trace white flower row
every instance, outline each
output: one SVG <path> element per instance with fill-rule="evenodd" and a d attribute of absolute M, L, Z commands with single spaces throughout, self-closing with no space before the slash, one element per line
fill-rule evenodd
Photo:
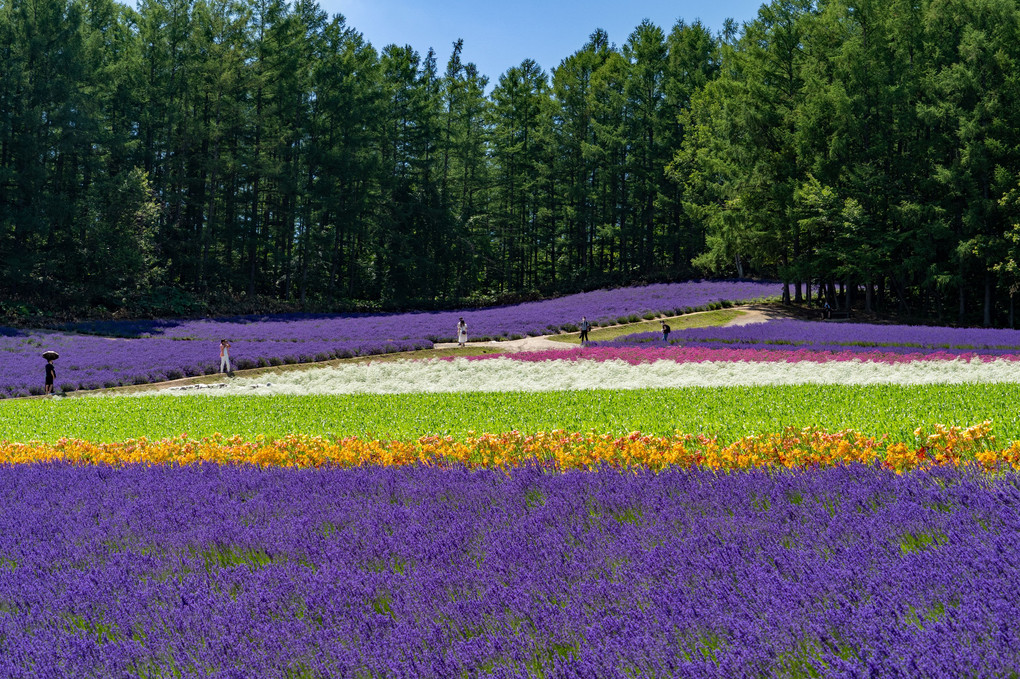
<path fill-rule="evenodd" d="M 719 362 L 681 363 L 665 360 L 634 365 L 621 361 L 553 360 L 534 362 L 501 358 L 482 360 L 404 360 L 287 371 L 250 378 L 237 378 L 210 385 L 171 388 L 141 393 L 238 395 L 267 394 L 322 394 L 448 392 L 540 391 L 775 385 L 811 383 L 857 385 L 883 383 L 906 384 L 1020 382 L 1020 361 L 922 361 L 892 364 L 856 361 L 783 363 L 779 362 Z"/>

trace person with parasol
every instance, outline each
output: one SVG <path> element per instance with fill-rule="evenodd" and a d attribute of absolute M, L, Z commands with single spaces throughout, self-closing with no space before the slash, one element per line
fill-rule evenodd
<path fill-rule="evenodd" d="M 51 394 L 52 392 L 56 373 L 53 361 L 59 357 L 58 353 L 54 351 L 47 351 L 42 354 L 43 358 L 47 360 L 45 368 L 45 383 L 44 394 Z"/>

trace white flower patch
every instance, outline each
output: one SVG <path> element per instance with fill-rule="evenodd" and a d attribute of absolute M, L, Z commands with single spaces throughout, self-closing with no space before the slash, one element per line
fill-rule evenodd
<path fill-rule="evenodd" d="M 457 358 L 452 360 L 403 360 L 289 371 L 188 387 L 175 387 L 139 394 L 207 394 L 211 395 L 401 393 L 424 392 L 477 392 L 540 391 L 778 385 L 811 383 L 857 385 L 886 383 L 903 384 L 1020 382 L 1020 361 L 941 360 L 891 364 L 864 361 L 802 362 L 679 362 L 664 360 L 634 365 L 623 361 L 551 360 L 533 362 L 503 358 L 471 360 Z"/>

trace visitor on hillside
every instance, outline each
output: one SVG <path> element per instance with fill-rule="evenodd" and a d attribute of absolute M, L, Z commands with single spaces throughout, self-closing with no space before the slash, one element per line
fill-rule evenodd
<path fill-rule="evenodd" d="M 222 339 L 220 346 L 220 371 L 228 374 L 228 376 L 232 376 L 232 371 L 229 358 L 229 351 L 231 344 L 226 339 Z"/>
<path fill-rule="evenodd" d="M 44 394 L 52 394 L 55 377 L 55 367 L 52 359 L 48 359 L 45 368 L 45 381 Z"/>
<path fill-rule="evenodd" d="M 582 316 L 582 320 L 580 324 L 580 341 L 583 346 L 588 342 L 588 334 L 592 325 L 587 321 L 585 316 Z"/>
<path fill-rule="evenodd" d="M 464 347 L 467 341 L 467 326 L 465 322 L 463 316 L 459 320 L 457 327 L 458 345 L 460 347 Z"/>
<path fill-rule="evenodd" d="M 664 343 L 668 342 L 668 337 L 671 331 L 670 327 L 665 321 L 661 321 L 662 339 Z"/>

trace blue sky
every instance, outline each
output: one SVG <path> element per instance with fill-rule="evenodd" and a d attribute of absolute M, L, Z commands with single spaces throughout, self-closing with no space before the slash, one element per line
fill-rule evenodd
<path fill-rule="evenodd" d="M 533 58 L 547 72 L 559 64 L 560 60 L 578 50 L 597 27 L 605 29 L 614 43 L 621 46 L 642 19 L 648 18 L 668 32 L 680 17 L 688 22 L 699 19 L 715 33 L 720 29 L 725 18 L 732 17 L 739 23 L 755 18 L 761 0 L 715 0 L 704 4 L 684 0 L 588 0 L 509 0 L 503 1 L 471 0 L 320 0 L 321 7 L 330 14 L 340 13 L 379 50 L 389 43 L 409 44 L 424 55 L 430 46 L 436 49 L 440 70 L 444 68 L 455 39 L 464 38 L 463 60 L 474 62 L 493 84 L 503 72 L 527 58 Z"/>

